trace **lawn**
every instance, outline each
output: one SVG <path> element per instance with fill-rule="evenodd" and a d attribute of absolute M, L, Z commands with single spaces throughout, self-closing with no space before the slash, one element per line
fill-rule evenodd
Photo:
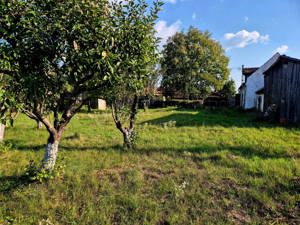
<path fill-rule="evenodd" d="M 287 128 L 256 122 L 253 115 L 232 110 L 185 110 L 173 108 L 147 110 L 138 114 L 138 137 L 136 150 L 126 151 L 122 149 L 122 135 L 115 129 L 110 113 L 81 113 L 76 116 L 68 127 L 60 144 L 58 164 L 66 166 L 63 174 L 45 183 L 26 183 L 22 178 L 31 159 L 39 164 L 43 156 L 47 134 L 45 130 L 37 130 L 34 122 L 21 115 L 16 119 L 14 127 L 6 130 L 6 143 L 12 147 L 8 152 L 0 154 L 0 224 L 159 224 L 164 225 L 173 224 L 300 224 L 300 128 Z"/>

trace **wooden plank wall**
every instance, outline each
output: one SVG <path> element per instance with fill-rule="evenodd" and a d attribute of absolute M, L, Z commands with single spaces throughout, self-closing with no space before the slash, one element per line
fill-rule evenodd
<path fill-rule="evenodd" d="M 274 104 L 278 107 L 278 114 L 279 118 L 282 122 L 295 123 L 300 124 L 300 63 L 288 62 L 287 64 L 279 63 L 270 70 L 267 73 L 265 77 L 265 103 L 264 108 L 267 109 L 270 105 Z"/>

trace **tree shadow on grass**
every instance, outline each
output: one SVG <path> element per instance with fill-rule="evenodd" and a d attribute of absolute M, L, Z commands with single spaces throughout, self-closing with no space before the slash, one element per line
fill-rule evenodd
<path fill-rule="evenodd" d="M 18 188 L 19 187 L 25 186 L 31 183 L 26 175 L 17 176 L 17 175 L 15 176 L 4 176 L 0 177 L 0 193 L 8 193 Z"/>
<path fill-rule="evenodd" d="M 132 150 L 124 150 L 121 145 L 115 145 L 103 147 L 95 146 L 74 147 L 61 145 L 60 148 L 63 151 L 78 151 L 95 150 L 100 152 L 117 151 L 121 154 L 127 155 L 129 151 L 135 154 L 146 155 L 151 157 L 151 154 L 156 153 L 165 154 L 170 156 L 183 157 L 190 157 L 194 162 L 199 163 L 199 166 L 201 166 L 203 162 L 207 161 L 218 164 L 222 160 L 222 156 L 217 154 L 218 152 L 227 151 L 232 156 L 237 156 L 242 157 L 248 159 L 252 159 L 256 157 L 260 159 L 275 159 L 284 158 L 282 159 L 300 158 L 300 154 L 296 155 L 291 155 L 286 152 L 277 150 L 254 146 L 238 145 L 233 146 L 231 145 L 203 145 L 205 144 L 194 147 L 182 148 L 169 148 L 151 147 L 139 148 Z M 14 190 L 18 188 L 28 186 L 31 182 L 25 174 L 20 176 L 0 176 L 0 193 L 9 193 Z M 26 149 L 25 145 L 20 148 Z M 297 184 L 299 188 L 299 179 Z M 27 148 L 30 150 L 31 146 Z M 200 153 L 205 153 L 203 155 Z"/>
<path fill-rule="evenodd" d="M 123 146 L 121 145 L 102 146 L 96 145 L 98 146 L 92 146 L 94 145 L 88 146 L 69 146 L 61 144 L 59 147 L 59 149 L 67 151 L 86 151 L 90 150 L 103 151 L 118 151 L 126 153 L 128 151 L 124 151 Z"/>
<path fill-rule="evenodd" d="M 59 151 L 82 151 L 93 150 L 102 151 L 115 150 L 119 150 L 123 148 L 122 145 L 103 146 L 95 145 L 75 146 L 69 145 L 71 146 L 66 145 L 63 141 L 61 142 L 63 143 L 59 144 Z M 46 146 L 46 144 L 37 145 L 33 144 L 26 143 L 22 140 L 14 139 L 10 140 L 6 141 L 12 145 L 11 148 L 20 151 L 44 151 Z M 68 140 L 68 137 L 63 140 Z"/>
<path fill-rule="evenodd" d="M 230 145 L 220 145 L 216 146 L 208 145 L 198 145 L 200 146 L 177 149 L 171 148 L 141 148 L 134 151 L 139 154 L 162 153 L 175 155 L 174 154 L 184 155 L 187 153 L 194 153 L 198 154 L 205 153 L 214 157 L 216 153 L 223 151 L 227 151 L 232 154 L 236 156 L 240 156 L 244 158 L 250 159 L 256 157 L 263 159 L 270 159 L 287 158 L 285 159 L 294 158 L 300 158 L 300 154 L 291 155 L 284 151 L 280 151 L 262 147 L 238 145 L 234 146 Z"/>
<path fill-rule="evenodd" d="M 255 122 L 255 121 L 248 118 L 247 119 L 243 118 L 231 118 L 227 116 L 214 115 L 212 114 L 210 115 L 204 114 L 200 112 L 200 113 L 195 114 L 191 113 L 174 113 L 170 115 L 155 119 L 146 121 L 141 124 L 145 124 L 147 123 L 151 125 L 166 126 L 168 126 L 169 121 L 170 122 L 174 122 L 175 120 L 175 126 L 177 127 L 188 126 L 209 126 L 238 127 L 259 127 L 261 124 Z"/>
<path fill-rule="evenodd" d="M 238 156 L 249 159 L 256 157 L 263 159 L 270 159 L 287 158 L 285 159 L 294 158 L 300 158 L 300 154 L 296 153 L 292 155 L 283 150 L 273 149 L 268 148 L 259 146 L 241 145 L 227 145 L 223 144 L 215 145 L 207 145 L 203 144 L 195 147 L 176 148 L 166 147 L 138 147 L 132 150 L 128 150 L 124 149 L 122 145 L 100 146 L 84 146 L 76 147 L 61 145 L 60 149 L 64 151 L 85 151 L 89 150 L 104 151 L 104 152 L 111 151 L 117 151 L 123 154 L 127 154 L 129 151 L 136 154 L 147 155 L 154 153 L 159 153 L 173 155 L 184 156 L 188 153 L 197 154 L 205 153 L 209 155 L 203 160 L 209 159 L 218 161 L 215 154 L 222 151 L 227 151 L 232 154 Z M 197 159 L 201 161 L 201 157 Z"/>
<path fill-rule="evenodd" d="M 205 109 L 197 111 L 193 110 L 188 110 L 177 108 L 179 109 L 174 109 L 172 114 L 155 119 L 144 121 L 140 124 L 144 125 L 146 124 L 162 126 L 168 126 L 168 123 L 173 123 L 176 127 L 189 126 L 212 126 L 235 127 L 253 127 L 257 128 L 262 127 L 270 127 L 268 128 L 276 127 L 276 125 L 265 122 L 261 122 L 257 121 L 255 113 L 251 112 L 241 112 L 237 110 L 225 109 L 213 110 L 209 110 Z"/>
<path fill-rule="evenodd" d="M 24 142 L 24 140 L 16 139 L 9 139 L 11 140 L 7 140 L 7 143 L 11 144 L 11 148 L 16 150 L 25 151 L 37 151 L 44 150 L 46 145 L 42 144 L 36 145 L 38 144 L 33 144 Z"/>
<path fill-rule="evenodd" d="M 204 153 L 213 154 L 222 151 L 227 151 L 235 155 L 241 156 L 245 158 L 249 158 L 258 157 L 264 159 L 271 158 L 300 158 L 300 153 L 296 153 L 292 155 L 288 153 L 284 150 L 262 147 L 263 146 L 247 145 L 228 145 L 224 144 L 212 145 L 203 144 L 193 147 L 176 148 L 172 147 L 151 147 L 151 143 L 148 147 L 138 147 L 132 152 L 139 154 L 159 153 L 170 154 L 183 154 L 187 152 L 192 153 Z M 124 150 L 123 146 L 119 144 L 108 146 L 95 145 L 73 146 L 69 146 L 63 143 L 59 145 L 59 151 L 86 151 L 90 150 L 103 151 L 118 151 L 124 154 L 128 153 L 128 151 Z M 39 145 L 25 144 L 20 140 L 13 140 L 12 142 L 13 148 L 22 151 L 44 151 L 46 145 Z"/>

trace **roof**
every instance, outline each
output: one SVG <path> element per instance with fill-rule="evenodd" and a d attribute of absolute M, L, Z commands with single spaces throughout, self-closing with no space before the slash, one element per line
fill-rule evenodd
<path fill-rule="evenodd" d="M 256 94 L 264 94 L 264 88 L 259 89 L 257 92 L 256 90 Z"/>
<path fill-rule="evenodd" d="M 242 83 L 240 87 L 237 89 L 239 90 L 245 87 L 247 85 L 244 83 Z"/>
<path fill-rule="evenodd" d="M 252 74 L 258 69 L 260 68 L 258 67 L 246 67 L 248 68 L 244 67 L 242 69 L 242 74 L 246 76 L 250 76 Z"/>
<path fill-rule="evenodd" d="M 263 74 L 264 72 L 265 71 L 269 69 L 269 67 L 273 65 L 278 59 L 281 55 L 278 53 L 275 54 L 266 62 L 260 67 L 245 68 L 244 67 L 242 71 L 245 76 L 244 72 L 249 75 L 246 75 L 247 78 L 258 72 L 259 74 Z"/>
<path fill-rule="evenodd" d="M 265 75 L 277 65 L 280 63 L 286 63 L 290 62 L 295 63 L 300 63 L 300 59 L 290 57 L 285 55 L 281 55 L 268 69 L 264 72 Z"/>

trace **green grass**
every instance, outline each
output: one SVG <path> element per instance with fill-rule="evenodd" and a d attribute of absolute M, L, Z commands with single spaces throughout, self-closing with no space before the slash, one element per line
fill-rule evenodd
<path fill-rule="evenodd" d="M 58 163 L 67 165 L 64 175 L 45 183 L 26 183 L 21 179 L 26 167 L 31 159 L 38 163 L 42 160 L 47 134 L 46 130 L 36 130 L 34 122 L 21 115 L 15 122 L 15 127 L 6 129 L 6 142 L 12 145 L 11 150 L 0 155 L 0 224 L 162 224 L 300 224 L 300 129 L 279 127 L 262 123 L 255 122 L 252 114 L 244 114 L 231 110 L 207 111 L 180 110 L 172 108 L 150 110 L 139 114 L 137 131 L 139 136 L 136 151 L 122 151 L 122 137 L 113 124 L 109 113 L 78 114 L 67 128 L 60 146 Z"/>

